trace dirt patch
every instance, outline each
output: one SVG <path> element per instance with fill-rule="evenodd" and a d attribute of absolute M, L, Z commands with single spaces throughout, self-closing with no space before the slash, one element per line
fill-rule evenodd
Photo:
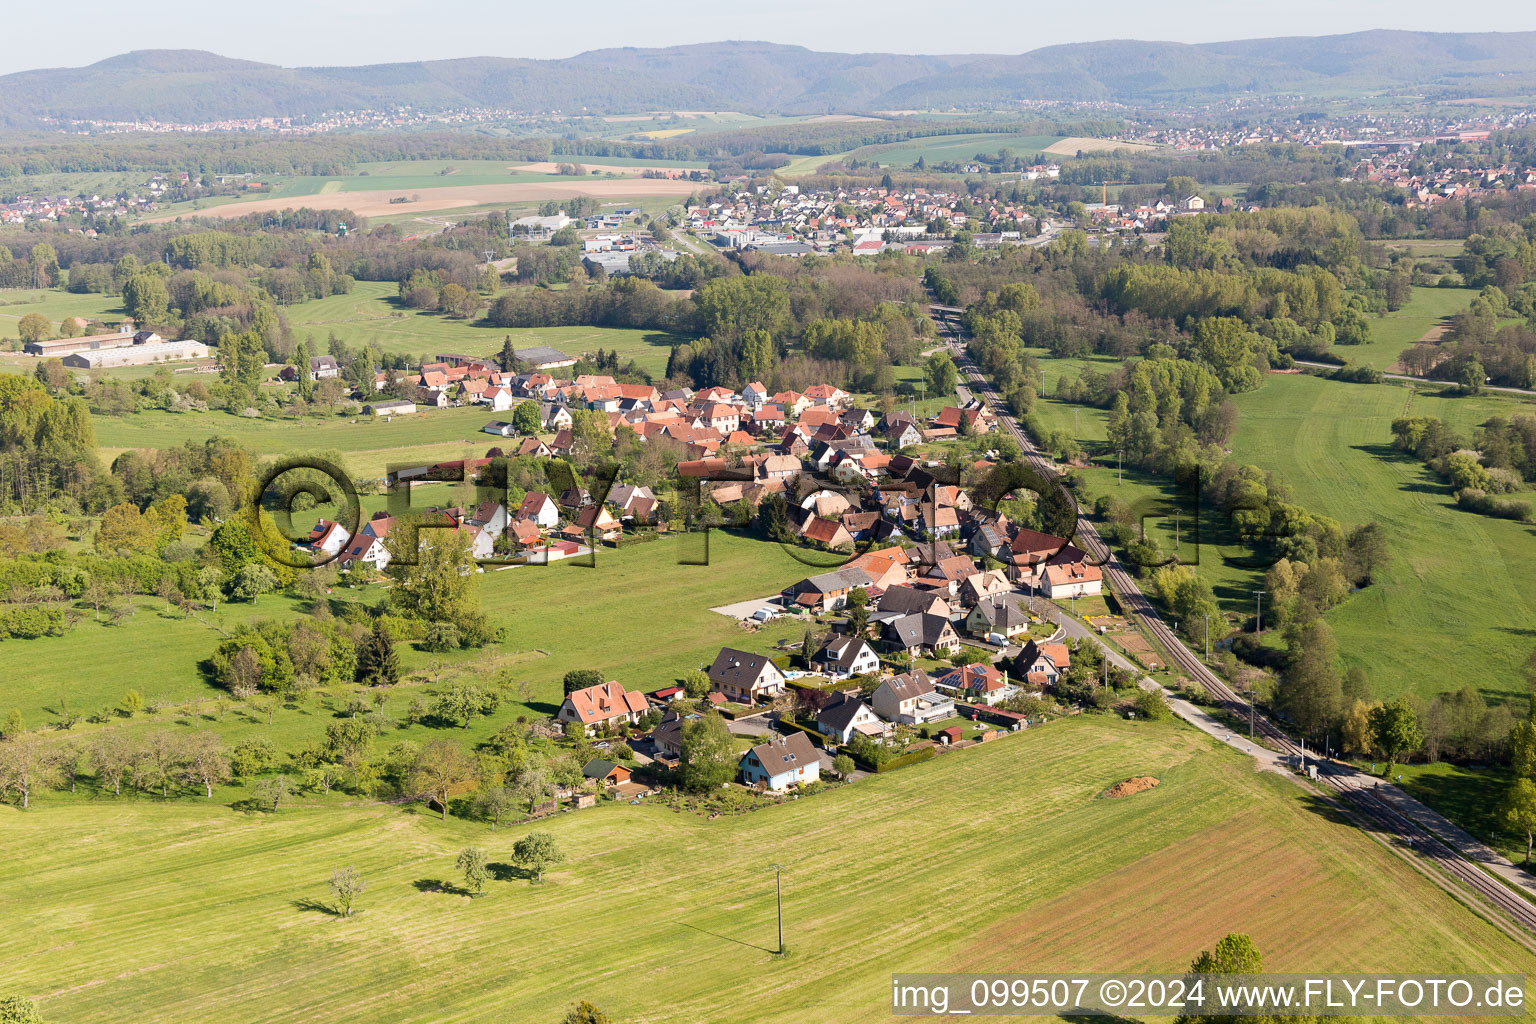
<path fill-rule="evenodd" d="M 1130 796 L 1156 787 L 1160 781 L 1157 777 L 1142 776 L 1128 779 L 1106 789 L 1100 796 L 1109 799 L 1116 799 Z"/>
<path fill-rule="evenodd" d="M 1153 649 L 1148 641 L 1140 633 L 1132 631 L 1125 632 L 1116 634 L 1116 639 L 1125 650 L 1139 655 L 1144 654 L 1151 654 Z"/>
<path fill-rule="evenodd" d="M 1156 148 L 1150 145 L 1104 139 L 1081 137 L 1069 137 L 1060 140 L 1047 147 L 1044 151 L 1049 154 L 1064 156 L 1072 156 L 1080 151 L 1085 153 L 1104 152 L 1118 150 L 1144 151 Z"/>
<path fill-rule="evenodd" d="M 564 182 L 511 183 L 475 186 L 454 186 L 396 191 L 341 191 L 320 195 L 297 196 L 240 202 L 202 210 L 147 218 L 148 224 L 184 218 L 230 218 L 285 209 L 347 209 L 360 216 L 382 216 L 419 213 L 465 207 L 591 196 L 595 198 L 688 195 L 699 187 L 697 183 L 672 179 L 588 179 L 573 177 Z M 410 202 L 391 204 L 389 200 L 403 195 L 410 197 Z"/>
<path fill-rule="evenodd" d="M 1441 321 L 1426 331 L 1418 340 L 1419 343 L 1438 343 L 1443 337 L 1450 327 L 1449 323 L 1445 321 Z"/>

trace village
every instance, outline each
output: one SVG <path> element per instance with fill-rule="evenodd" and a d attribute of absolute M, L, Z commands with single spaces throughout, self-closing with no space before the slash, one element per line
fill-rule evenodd
<path fill-rule="evenodd" d="M 901 409 L 879 417 L 830 384 L 770 395 L 762 385 L 667 392 L 592 374 L 561 380 L 545 370 L 508 374 L 468 357 L 445 354 L 423 368 L 414 385 L 424 394 L 454 394 L 511 416 L 487 422 L 484 432 L 505 440 L 480 458 L 395 469 L 388 482 L 453 532 L 462 532 L 482 571 L 498 572 L 571 558 L 669 529 L 677 506 L 715 504 L 724 523 L 741 526 L 782 515 L 768 537 L 806 553 L 845 559 L 754 600 L 712 610 L 739 621 L 744 644 L 725 648 L 685 680 L 605 680 L 568 691 L 551 724 L 596 747 L 584 770 L 599 791 L 634 800 L 665 789 L 686 756 L 684 729 L 708 714 L 720 715 L 732 735 L 751 743 L 739 759 L 738 783 L 768 794 L 908 763 L 1019 731 L 1081 701 L 1082 687 L 1050 696 L 1066 678 L 1110 691 L 1111 665 L 1090 642 L 1086 663 L 1073 660 L 1088 631 L 1069 629 L 1064 608 L 1082 598 L 1104 607 L 1102 571 L 1066 539 L 1037 531 L 974 499 L 941 461 L 903 452 L 966 437 L 985 440 L 997 425 L 991 410 L 974 400 L 944 408 L 924 421 Z M 614 481 L 596 496 L 569 468 L 577 416 L 685 454 L 663 488 Z M 324 518 L 299 545 L 321 561 L 335 560 L 347 583 L 366 582 L 389 565 L 397 514 L 380 510 L 354 534 Z M 528 491 L 515 504 L 490 498 L 473 505 L 419 505 L 412 493 L 485 476 L 496 462 L 545 459 L 562 490 Z M 802 641 L 753 651 L 749 640 L 764 624 L 784 619 L 805 624 Z M 985 457 L 964 468 L 973 481 L 994 465 Z M 1027 507 L 1028 494 L 1008 491 L 1009 508 Z M 554 356 L 530 350 L 517 353 L 524 364 Z M 310 372 L 331 372 L 323 356 Z"/>

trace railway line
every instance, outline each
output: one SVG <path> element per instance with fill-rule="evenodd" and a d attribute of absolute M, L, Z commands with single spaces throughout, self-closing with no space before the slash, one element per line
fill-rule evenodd
<path fill-rule="evenodd" d="M 1297 765 L 1317 764 L 1318 780 L 1368 830 L 1415 861 L 1461 883 L 1488 904 L 1501 911 L 1528 933 L 1536 933 L 1536 904 L 1493 875 L 1451 843 L 1374 792 L 1379 782 L 1336 762 L 1315 757 L 1252 707 L 1185 645 L 1163 619 L 1085 515 L 1079 512 L 1073 542 L 1094 557 L 1128 617 L 1136 617 L 1167 651 L 1181 672 L 1200 683 L 1214 701 L 1239 720 L 1250 720 L 1254 736 L 1279 753 L 1297 759 Z M 952 329 L 947 342 L 962 376 L 971 384 L 971 391 L 990 406 L 1003 427 L 1017 440 L 1027 462 L 1047 481 L 1060 477 L 1055 465 L 1033 444 L 991 383 L 986 381 L 965 352 L 958 332 Z"/>

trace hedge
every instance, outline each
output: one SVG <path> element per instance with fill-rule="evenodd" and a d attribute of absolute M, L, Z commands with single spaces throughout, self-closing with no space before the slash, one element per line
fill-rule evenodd
<path fill-rule="evenodd" d="M 821 741 L 824 747 L 832 743 L 830 737 L 814 729 L 802 725 L 792 720 L 781 718 L 775 723 L 780 729 L 788 728 L 805 733 L 815 739 Z"/>
<path fill-rule="evenodd" d="M 889 760 L 873 770 L 877 773 L 883 773 L 895 770 L 911 764 L 922 762 L 937 756 L 936 747 L 929 746 Z"/>

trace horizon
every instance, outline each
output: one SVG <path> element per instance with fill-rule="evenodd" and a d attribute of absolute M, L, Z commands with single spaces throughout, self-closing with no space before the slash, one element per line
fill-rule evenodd
<path fill-rule="evenodd" d="M 1300 0 L 1290 8 L 1289 25 L 1270 27 L 1267 10 L 1254 6 L 1236 12 L 1215 0 L 1180 0 L 1149 5 L 1110 0 L 1098 19 L 1087 23 L 1067 12 L 1036 12 L 1021 46 L 977 46 L 973 25 L 979 17 L 1017 17 L 1009 7 L 991 0 L 963 3 L 941 24 L 923 26 L 921 48 L 907 44 L 926 8 L 907 0 L 896 0 L 891 16 L 872 26 L 805 0 L 787 0 L 779 31 L 764 33 L 756 20 L 689 2 L 684 33 L 613 0 L 595 0 L 586 23 L 597 27 L 575 45 L 558 45 L 570 36 L 557 12 L 477 10 L 475 0 L 446 0 L 433 24 L 402 34 L 395 27 L 412 17 L 403 0 L 381 0 L 362 22 L 351 9 L 322 9 L 294 0 L 274 0 L 264 16 L 310 26 L 309 31 L 272 36 L 243 33 L 235 39 L 239 18 L 179 1 L 147 12 L 88 0 L 76 21 L 71 44 L 75 60 L 36 61 L 36 49 L 0 52 L 0 75 L 85 67 L 136 52 L 188 50 L 285 68 L 347 67 L 482 58 L 558 61 L 596 50 L 625 49 L 649 50 L 732 42 L 792 46 L 823 53 L 917 56 L 1017 56 L 1053 46 L 1124 41 L 1194 45 L 1271 38 L 1315 38 L 1383 31 L 1455 35 L 1536 31 L 1536 10 L 1475 9 L 1455 31 L 1423 27 L 1440 21 L 1437 8 L 1421 0 L 1399 3 L 1371 0 L 1341 10 L 1324 0 Z M 9 21 L 17 38 L 57 31 L 50 17 L 36 8 L 14 12 Z M 459 14 L 467 12 L 480 25 L 475 38 L 500 37 L 510 42 L 468 53 Z M 1113 30 L 1131 24 L 1157 26 L 1146 34 Z M 1328 26 L 1328 31 L 1295 32 L 1296 23 Z M 868 45 L 853 47 L 834 44 L 855 36 Z"/>

